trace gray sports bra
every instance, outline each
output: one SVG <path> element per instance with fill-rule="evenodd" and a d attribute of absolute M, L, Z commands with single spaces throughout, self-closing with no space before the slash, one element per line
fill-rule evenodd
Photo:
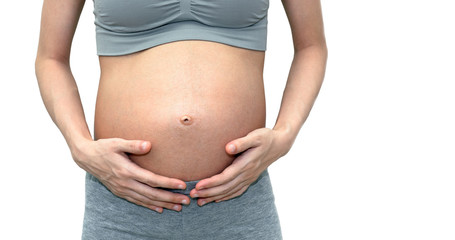
<path fill-rule="evenodd" d="M 267 36 L 267 14 L 269 6 L 269 0 L 93 0 L 96 30 L 97 54 L 111 56 L 128 54 L 143 50 L 157 45 L 180 40 L 207 40 L 249 49 L 265 51 Z"/>

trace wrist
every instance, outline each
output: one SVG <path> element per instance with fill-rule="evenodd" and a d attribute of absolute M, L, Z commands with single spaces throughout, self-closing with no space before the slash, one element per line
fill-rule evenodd
<path fill-rule="evenodd" d="M 280 157 L 281 157 L 287 154 L 290 150 L 295 140 L 296 136 L 293 131 L 288 127 L 283 127 L 285 126 L 281 127 L 274 127 L 273 129 L 277 134 L 277 143 L 280 147 L 281 149 L 280 153 L 281 151 Z"/>
<path fill-rule="evenodd" d="M 81 138 L 75 139 L 69 143 L 68 144 L 69 147 L 73 158 L 76 162 L 78 162 L 86 158 L 84 157 L 87 153 L 87 148 L 89 144 L 93 142 L 94 141 L 90 138 L 86 138 L 82 137 Z"/>

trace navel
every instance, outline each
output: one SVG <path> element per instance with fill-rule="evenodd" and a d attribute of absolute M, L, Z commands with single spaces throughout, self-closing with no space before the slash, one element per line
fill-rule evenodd
<path fill-rule="evenodd" d="M 189 116 L 187 115 L 185 115 L 180 118 L 180 122 L 184 125 L 191 125 L 193 123 L 193 119 Z"/>

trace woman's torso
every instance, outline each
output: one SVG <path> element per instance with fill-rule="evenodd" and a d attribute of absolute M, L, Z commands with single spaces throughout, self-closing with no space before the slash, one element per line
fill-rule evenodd
<path fill-rule="evenodd" d="M 111 57 L 100 56 L 101 75 L 95 114 L 95 139 L 117 137 L 138 140 L 149 140 L 152 144 L 152 150 L 144 156 L 130 155 L 131 159 L 140 166 L 160 175 L 178 178 L 186 181 L 202 179 L 219 173 L 233 161 L 234 157 L 225 153 L 225 145 L 233 140 L 244 136 L 253 130 L 265 126 L 265 100 L 263 84 L 263 69 L 265 52 L 246 49 L 208 41 L 185 40 L 168 43 L 128 55 Z"/>

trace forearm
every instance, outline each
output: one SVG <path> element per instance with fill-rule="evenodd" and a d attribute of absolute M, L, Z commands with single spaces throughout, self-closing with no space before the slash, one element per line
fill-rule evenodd
<path fill-rule="evenodd" d="M 327 57 L 327 49 L 325 45 L 314 45 L 302 49 L 295 52 L 282 100 L 280 110 L 273 130 L 280 130 L 285 132 L 287 137 L 288 148 L 290 148 L 302 126 L 308 117 L 314 103 L 321 87 L 325 73 Z"/>
<path fill-rule="evenodd" d="M 84 141 L 93 139 L 92 138 L 86 122 L 84 113 L 77 86 L 68 63 L 61 61 L 48 58 L 44 59 L 37 58 L 35 65 L 35 69 L 41 95 L 46 108 L 50 116 L 61 132 L 71 150 L 73 150 L 79 144 Z"/>

